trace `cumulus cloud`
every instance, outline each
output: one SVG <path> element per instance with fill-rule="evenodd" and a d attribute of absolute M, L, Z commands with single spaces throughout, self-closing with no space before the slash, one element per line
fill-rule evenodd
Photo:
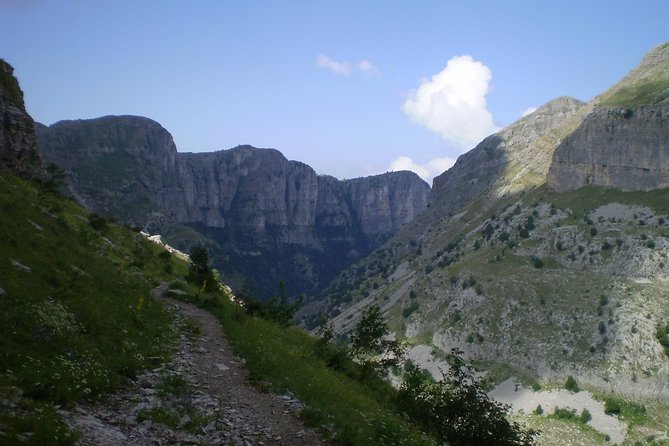
<path fill-rule="evenodd" d="M 401 156 L 391 163 L 388 170 L 391 171 L 397 171 L 406 170 L 413 171 L 426 181 L 431 182 L 434 177 L 442 173 L 454 165 L 455 160 L 447 157 L 433 159 L 424 164 L 419 164 L 415 162 L 409 156 Z"/>
<path fill-rule="evenodd" d="M 537 107 L 529 107 L 524 111 L 522 112 L 521 117 L 524 117 L 536 111 L 537 109 Z"/>
<path fill-rule="evenodd" d="M 318 54 L 316 61 L 316 65 L 320 67 L 328 70 L 335 74 L 345 76 L 350 76 L 354 71 L 359 72 L 366 76 L 376 76 L 380 74 L 379 68 L 368 60 L 364 59 L 356 63 L 351 63 L 347 61 L 340 62 L 322 54 Z"/>
<path fill-rule="evenodd" d="M 474 60 L 470 55 L 452 57 L 442 71 L 423 81 L 417 89 L 411 93 L 403 105 L 403 111 L 414 121 L 424 125 L 447 140 L 453 142 L 462 149 L 468 149 L 473 147 L 484 138 L 497 130 L 491 113 L 487 108 L 486 96 L 489 92 L 492 75 L 490 69 L 482 63 Z"/>

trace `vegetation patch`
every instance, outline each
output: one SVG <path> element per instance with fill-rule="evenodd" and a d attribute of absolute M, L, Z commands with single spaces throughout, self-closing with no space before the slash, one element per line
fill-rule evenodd
<path fill-rule="evenodd" d="M 185 273 L 186 264 L 160 255 L 161 249 L 127 228 L 104 222 L 70 202 L 33 185 L 4 174 L 0 180 L 0 207 L 12 211 L 0 213 L 0 295 L 0 324 L 4 329 L 0 342 L 0 393 L 16 396 L 0 404 L 0 445 L 16 434 L 26 433 L 34 444 L 71 444 L 74 440 L 52 409 L 56 405 L 67 405 L 81 398 L 96 398 L 147 368 L 156 366 L 166 359 L 177 337 L 173 329 L 173 315 L 151 297 L 150 290 L 168 277 L 164 265 L 171 264 L 176 272 Z M 34 440 L 51 436 L 51 441 Z"/>

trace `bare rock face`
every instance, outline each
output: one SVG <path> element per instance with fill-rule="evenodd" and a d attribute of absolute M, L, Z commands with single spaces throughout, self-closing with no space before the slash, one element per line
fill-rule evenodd
<path fill-rule="evenodd" d="M 578 128 L 563 141 L 555 151 L 547 182 L 554 189 L 561 192 L 572 190 L 589 184 L 614 188 L 626 191 L 644 191 L 669 187 L 669 43 L 665 43 L 649 52 L 637 67 L 619 82 L 593 101 L 593 109 Z"/>
<path fill-rule="evenodd" d="M 13 67 L 0 58 L 0 116 L 2 120 L 0 124 L 0 167 L 5 168 L 22 177 L 32 179 L 37 179 L 43 176 L 42 164 L 35 137 L 34 122 L 25 109 L 22 92 L 16 79 L 13 74 Z"/>
<path fill-rule="evenodd" d="M 385 241 L 426 208 L 429 186 L 412 172 L 398 172 L 346 181 L 319 175 L 307 164 L 287 160 L 279 151 L 245 146 L 209 153 L 177 153 L 171 135 L 157 123 L 146 118 L 122 116 L 80 121 L 63 121 L 50 127 L 38 126 L 38 136 L 45 158 L 67 170 L 69 192 L 90 209 L 134 225 L 158 227 L 170 243 L 187 250 L 187 237 L 174 237 L 174 224 L 186 225 L 218 245 L 210 247 L 216 266 L 227 272 L 239 273 L 246 278 L 246 286 L 261 296 L 271 296 L 280 280 L 285 280 L 290 291 L 312 293 L 323 287 L 341 270 Z"/>
<path fill-rule="evenodd" d="M 549 183 L 551 187 L 560 192 L 576 189 L 589 184 L 614 188 L 624 191 L 644 191 L 669 187 L 669 105 L 626 108 L 599 107 L 587 117 L 580 127 L 561 144 L 556 151 L 549 175 Z"/>
<path fill-rule="evenodd" d="M 552 158 L 553 152 L 564 137 L 579 124 L 587 107 L 585 103 L 569 97 L 561 97 L 549 102 L 534 112 L 513 124 L 486 138 L 473 149 L 459 157 L 454 166 L 434 179 L 430 202 L 441 214 L 450 214 L 460 209 L 482 193 L 490 200 L 494 200 L 506 194 L 517 192 L 529 186 L 539 184 L 545 180 Z"/>
<path fill-rule="evenodd" d="M 69 193 L 88 209 L 107 215 L 112 215 L 120 221 L 138 224 L 154 206 L 156 198 L 177 186 L 177 152 L 171 135 L 157 123 L 149 119 L 130 116 L 108 117 L 91 120 L 62 121 L 47 127 L 38 123 L 36 129 L 40 147 L 46 160 L 65 170 L 68 175 L 67 185 Z"/>

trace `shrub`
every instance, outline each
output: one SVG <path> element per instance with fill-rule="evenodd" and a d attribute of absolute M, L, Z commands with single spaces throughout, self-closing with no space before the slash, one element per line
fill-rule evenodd
<path fill-rule="evenodd" d="M 574 409 L 563 408 L 555 407 L 553 415 L 555 418 L 563 420 L 573 420 L 577 419 L 576 410 Z"/>
<path fill-rule="evenodd" d="M 538 269 L 543 267 L 544 265 L 543 261 L 538 257 L 532 257 L 532 263 L 534 267 Z"/>
<path fill-rule="evenodd" d="M 606 333 L 607 329 L 606 323 L 604 321 L 600 321 L 598 325 L 598 329 L 600 333 L 600 334 L 604 335 Z"/>
<path fill-rule="evenodd" d="M 598 234 L 598 230 L 594 227 L 593 226 L 590 230 L 590 235 L 592 236 L 596 236 Z"/>
<path fill-rule="evenodd" d="M 619 415 L 621 412 L 621 405 L 619 401 L 614 399 L 606 399 L 605 402 L 605 414 L 610 415 Z"/>
<path fill-rule="evenodd" d="M 437 436 L 440 441 L 454 446 L 507 445 L 529 446 L 535 444 L 534 437 L 538 434 L 532 430 L 523 430 L 518 423 L 509 421 L 507 417 L 509 407 L 493 400 L 487 395 L 483 381 L 474 368 L 463 360 L 461 351 L 454 349 L 445 357 L 449 366 L 441 381 L 428 380 L 415 368 L 407 373 L 396 399 L 399 408 L 415 421 L 422 424 L 425 429 Z"/>
<path fill-rule="evenodd" d="M 588 410 L 584 408 L 579 417 L 580 421 L 584 424 L 587 424 L 592 418 L 591 414 Z"/>
<path fill-rule="evenodd" d="M 88 223 L 90 227 L 99 232 L 104 231 L 108 229 L 108 222 L 106 218 L 102 216 L 95 213 L 91 213 L 88 219 Z"/>
<path fill-rule="evenodd" d="M 580 389 L 575 379 L 570 374 L 566 380 L 564 386 L 565 389 L 570 391 L 571 392 L 576 393 L 580 392 Z"/>
<path fill-rule="evenodd" d="M 541 405 L 538 405 L 536 409 L 534 410 L 534 414 L 538 415 L 542 415 L 544 412 L 544 411 Z"/>
<path fill-rule="evenodd" d="M 402 314 L 404 318 L 407 318 L 417 310 L 418 310 L 419 306 L 419 302 L 413 301 L 410 305 L 403 309 Z"/>

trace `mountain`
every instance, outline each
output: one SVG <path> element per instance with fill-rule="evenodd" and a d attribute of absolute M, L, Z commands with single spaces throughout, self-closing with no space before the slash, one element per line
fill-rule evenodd
<path fill-rule="evenodd" d="M 13 74 L 13 67 L 0 58 L 0 116 L 2 120 L 0 124 L 0 167 L 8 169 L 17 175 L 30 179 L 37 179 L 42 178 L 44 174 L 35 136 L 33 120 L 26 111 L 22 92 L 16 79 Z"/>
<path fill-rule="evenodd" d="M 406 338 L 418 352 L 421 345 L 448 352 L 453 346 L 459 348 L 498 381 L 514 375 L 527 383 L 562 383 L 570 375 L 586 387 L 629 397 L 668 397 L 669 360 L 664 349 L 669 310 L 668 263 L 669 235 L 669 196 L 666 167 L 669 163 L 668 104 L 669 43 L 650 52 L 633 72 L 605 93 L 587 103 L 560 97 L 488 138 L 459 158 L 453 167 L 435 179 L 426 210 L 381 247 L 340 274 L 325 292 L 325 299 L 302 312 L 306 324 L 313 324 L 321 311 L 327 311 L 337 332 L 345 335 L 357 321 L 361 309 L 370 304 L 380 305 L 398 337 Z"/>
<path fill-rule="evenodd" d="M 669 42 L 653 50 L 644 58 L 638 67 L 612 88 L 593 101 L 595 108 L 555 151 L 548 178 L 549 185 L 559 191 L 573 190 L 589 184 L 615 188 L 623 191 L 650 190 L 669 187 L 669 158 L 668 154 L 669 126 Z"/>
<path fill-rule="evenodd" d="M 178 153 L 169 132 L 150 119 L 133 116 L 108 116 L 90 120 L 62 121 L 49 127 L 37 125 L 37 136 L 45 159 L 58 165 L 67 172 L 67 187 L 70 194 L 90 210 L 113 217 L 122 222 L 145 227 L 151 232 L 159 232 L 171 243 L 186 250 L 195 242 L 204 242 L 208 247 L 215 265 L 237 289 L 246 288 L 253 294 L 267 298 L 276 291 L 278 282 L 284 279 L 291 294 L 313 294 L 327 285 L 337 273 L 381 244 L 427 207 L 428 185 L 412 172 L 397 172 L 345 181 L 318 174 L 306 164 L 288 160 L 277 150 L 242 146 L 210 153 Z"/>

